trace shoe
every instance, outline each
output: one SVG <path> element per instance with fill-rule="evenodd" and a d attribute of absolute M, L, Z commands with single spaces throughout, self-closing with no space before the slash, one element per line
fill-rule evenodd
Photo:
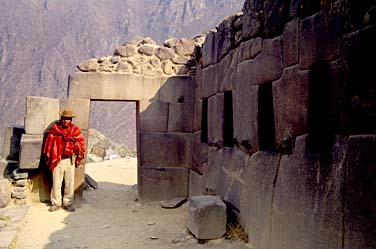
<path fill-rule="evenodd" d="M 64 204 L 63 209 L 70 212 L 74 212 L 75 211 L 75 207 L 74 207 L 71 205 L 67 205 L 65 206 Z"/>
<path fill-rule="evenodd" d="M 50 212 L 52 212 L 56 211 L 60 209 L 60 206 L 54 205 L 50 206 L 51 207 L 47 210 Z"/>

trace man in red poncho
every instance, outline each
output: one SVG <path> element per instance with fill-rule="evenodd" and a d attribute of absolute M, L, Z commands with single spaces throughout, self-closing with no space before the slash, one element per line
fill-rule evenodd
<path fill-rule="evenodd" d="M 48 211 L 52 212 L 60 209 L 61 205 L 65 210 L 73 212 L 76 209 L 72 206 L 74 194 L 74 183 L 75 167 L 78 167 L 84 156 L 85 150 L 85 143 L 84 138 L 79 128 L 72 123 L 72 119 L 75 115 L 71 108 L 65 108 L 60 114 L 60 120 L 54 123 L 47 133 L 43 149 L 43 153 L 46 158 L 47 164 L 52 172 L 52 179 L 53 183 L 50 197 L 51 201 L 51 205 Z M 65 181 L 65 185 L 63 197 L 61 189 L 63 180 Z"/>

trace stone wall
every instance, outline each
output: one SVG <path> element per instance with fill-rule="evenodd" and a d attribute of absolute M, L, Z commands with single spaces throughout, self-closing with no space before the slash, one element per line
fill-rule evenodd
<path fill-rule="evenodd" d="M 376 248 L 375 232 L 371 227 L 376 225 L 375 184 L 376 177 L 374 152 L 376 145 L 376 126 L 375 77 L 370 63 L 376 55 L 376 41 L 375 8 L 370 1 L 359 3 L 345 0 L 335 1 L 272 1 L 246 0 L 241 14 L 233 15 L 219 24 L 216 30 L 208 34 L 202 48 L 202 54 L 196 70 L 196 88 L 194 132 L 192 142 L 192 168 L 190 172 L 190 195 L 209 194 L 218 194 L 235 209 L 240 222 L 248 230 L 250 243 L 257 249 L 270 248 Z"/>

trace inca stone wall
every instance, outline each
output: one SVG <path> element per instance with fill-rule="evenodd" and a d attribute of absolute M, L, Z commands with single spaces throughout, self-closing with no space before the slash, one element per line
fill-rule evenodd
<path fill-rule="evenodd" d="M 375 194 L 376 104 L 375 93 L 376 87 L 372 61 L 376 54 L 375 3 L 371 1 L 359 2 L 343 0 L 339 1 L 272 1 L 246 0 L 243 9 L 243 14 L 236 14 L 223 21 L 216 30 L 208 34 L 202 48 L 202 55 L 196 70 L 196 87 L 194 131 L 192 141 L 192 168 L 190 172 L 190 195 L 217 194 L 232 206 L 240 221 L 249 234 L 250 243 L 257 249 L 316 248 L 376 248 L 376 243 Z"/>

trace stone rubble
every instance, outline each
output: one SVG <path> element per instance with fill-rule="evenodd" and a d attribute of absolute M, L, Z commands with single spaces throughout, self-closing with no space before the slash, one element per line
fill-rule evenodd
<path fill-rule="evenodd" d="M 154 77 L 181 75 L 186 75 L 193 74 L 195 69 L 194 64 L 196 47 L 200 47 L 204 41 L 205 36 L 198 36 L 192 39 L 180 38 L 181 39 L 172 38 L 165 41 L 162 46 L 157 45 L 150 37 L 134 40 L 115 48 L 113 55 L 109 55 L 98 58 L 93 58 L 79 64 L 77 67 L 82 72 L 113 72 L 132 74 Z"/>

